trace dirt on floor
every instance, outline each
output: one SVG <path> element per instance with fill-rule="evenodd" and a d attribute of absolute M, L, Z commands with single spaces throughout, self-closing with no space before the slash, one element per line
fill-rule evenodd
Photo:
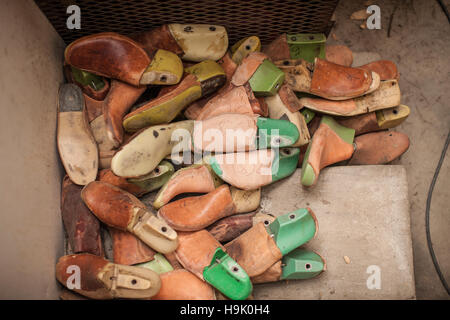
<path fill-rule="evenodd" d="M 407 120 L 394 130 L 408 134 L 410 141 L 410 148 L 395 164 L 401 164 L 406 167 L 408 180 L 416 288 L 417 299 L 449 299 L 436 273 L 427 247 L 425 227 L 425 212 L 428 190 L 450 127 L 450 23 L 436 0 L 406 1 L 401 0 L 391 1 L 341 0 L 335 12 L 336 21 L 326 44 L 345 44 L 355 53 L 355 57 L 370 56 L 395 61 L 401 74 L 399 82 L 402 93 L 402 103 L 410 107 L 411 113 Z M 450 284 L 450 238 L 448 234 L 450 225 L 450 211 L 449 207 L 450 189 L 450 155 L 448 151 L 433 193 L 430 216 L 431 236 L 436 256 L 446 279 Z M 360 26 L 365 22 L 350 19 L 353 12 L 366 8 L 371 4 L 377 4 L 381 10 L 381 29 L 369 30 Z M 443 2 L 450 8 L 450 1 Z"/>

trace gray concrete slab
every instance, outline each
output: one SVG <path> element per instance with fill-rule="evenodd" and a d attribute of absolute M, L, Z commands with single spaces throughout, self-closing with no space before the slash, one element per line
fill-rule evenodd
<path fill-rule="evenodd" d="M 319 227 L 317 237 L 303 246 L 317 252 L 326 260 L 327 270 L 316 278 L 308 280 L 292 280 L 266 284 L 256 285 L 254 291 L 254 299 L 413 299 L 415 294 L 407 180 L 404 166 L 347 166 L 324 168 L 315 187 L 308 189 L 302 187 L 300 183 L 300 169 L 286 179 L 263 188 L 261 206 L 262 212 L 280 215 L 307 206 L 311 208 L 317 216 Z M 372 273 L 371 268 L 380 268 L 380 289 L 368 289 L 367 282 Z M 350 263 L 344 261 L 344 256 L 349 257 Z"/>

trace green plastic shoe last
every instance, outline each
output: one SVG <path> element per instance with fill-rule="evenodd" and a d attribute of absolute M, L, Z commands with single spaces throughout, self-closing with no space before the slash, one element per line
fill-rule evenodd
<path fill-rule="evenodd" d="M 276 155 L 272 165 L 272 182 L 274 182 L 284 178 L 292 174 L 296 170 L 300 153 L 300 148 L 283 148 L 278 150 L 279 151 Z"/>
<path fill-rule="evenodd" d="M 302 59 L 307 61 L 313 63 L 316 57 L 323 59 L 325 58 L 325 46 L 326 38 L 324 34 L 313 34 L 302 33 L 298 34 L 287 34 L 287 41 L 289 48 L 291 59 Z"/>
<path fill-rule="evenodd" d="M 266 59 L 261 64 L 249 80 L 249 83 L 255 96 L 270 96 L 275 95 L 283 83 L 285 76 L 284 72 L 277 67 L 270 60 Z"/>
<path fill-rule="evenodd" d="M 133 266 L 140 267 L 141 267 L 149 269 L 159 274 L 169 272 L 174 270 L 170 263 L 167 260 L 162 254 L 158 253 L 154 254 L 154 259 L 148 262 L 137 264 Z"/>
<path fill-rule="evenodd" d="M 146 192 L 150 192 L 158 189 L 164 185 L 168 181 L 175 171 L 173 165 L 169 161 L 163 160 L 151 173 L 142 177 L 136 178 L 129 178 L 127 181 L 134 184 L 145 190 Z"/>
<path fill-rule="evenodd" d="M 297 248 L 282 258 L 282 273 L 281 278 L 282 280 L 301 279 L 310 279 L 320 274 L 322 271 L 326 270 L 326 264 L 322 257 L 316 253 L 311 251 L 306 250 L 301 248 Z"/>
<path fill-rule="evenodd" d="M 316 179 L 316 176 L 313 167 L 309 164 L 308 160 L 311 147 L 311 143 L 310 143 L 307 148 L 302 165 L 301 172 L 301 184 L 308 187 L 313 185 Z"/>
<path fill-rule="evenodd" d="M 258 117 L 257 124 L 258 130 L 258 134 L 257 149 L 263 149 L 273 147 L 281 148 L 291 146 L 297 141 L 299 137 L 299 133 L 297 127 L 291 122 L 286 120 L 274 119 Z"/>
<path fill-rule="evenodd" d="M 89 85 L 91 88 L 97 91 L 101 89 L 106 85 L 101 77 L 94 74 L 77 68 L 70 65 L 73 78 L 75 81 L 85 86 Z"/>
<path fill-rule="evenodd" d="M 203 278 L 210 284 L 230 299 L 235 300 L 243 300 L 247 298 L 252 291 L 252 284 L 249 277 L 239 264 L 220 248 L 217 248 L 209 266 L 205 267 L 203 271 Z"/>
<path fill-rule="evenodd" d="M 306 108 L 302 108 L 302 110 L 300 111 L 304 117 L 306 123 L 308 124 L 315 116 L 315 112 L 311 110 Z"/>
<path fill-rule="evenodd" d="M 318 229 L 317 221 L 315 215 L 305 207 L 278 217 L 270 224 L 266 228 L 269 233 L 273 235 L 274 240 L 283 255 L 285 255 L 312 239 L 315 235 Z"/>

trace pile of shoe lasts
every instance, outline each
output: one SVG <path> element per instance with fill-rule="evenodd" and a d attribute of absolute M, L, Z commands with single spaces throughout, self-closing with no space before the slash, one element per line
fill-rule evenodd
<path fill-rule="evenodd" d="M 319 223 L 310 208 L 304 208 L 276 217 L 258 211 L 263 187 L 286 177 L 302 165 L 301 185 L 310 186 L 316 183 L 321 169 L 332 164 L 381 164 L 391 161 L 406 151 L 410 142 L 404 134 L 383 130 L 399 124 L 409 113 L 408 107 L 400 105 L 397 69 L 391 61 L 378 61 L 356 68 L 351 68 L 352 54 L 345 46 L 325 47 L 323 35 L 282 35 L 262 50 L 258 36 L 247 37 L 229 48 L 226 29 L 222 26 L 169 24 L 149 31 L 127 36 L 111 33 L 100 33 L 78 39 L 66 47 L 64 70 L 67 81 L 59 90 L 57 142 L 61 160 L 67 173 L 62 184 L 61 212 L 71 254 L 61 257 L 56 265 L 56 277 L 61 284 L 83 296 L 96 299 L 128 298 L 139 299 L 246 299 L 251 297 L 253 284 L 291 279 L 310 279 L 325 270 L 325 263 L 321 256 L 300 247 L 316 235 Z M 108 258 L 102 227 L 108 229 L 113 251 Z"/>

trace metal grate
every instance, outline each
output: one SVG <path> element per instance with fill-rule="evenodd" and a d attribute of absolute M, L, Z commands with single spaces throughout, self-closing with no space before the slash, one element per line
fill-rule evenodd
<path fill-rule="evenodd" d="M 267 44 L 282 32 L 291 33 L 323 33 L 327 34 L 330 28 L 330 20 L 337 4 L 338 0 L 312 0 L 308 1 L 300 0 L 289 1 L 221 0 L 208 0 L 184 1 L 177 0 L 155 1 L 113 1 L 63 0 L 35 0 L 35 2 L 67 44 L 82 36 L 100 32 L 113 31 L 125 35 L 136 32 L 144 31 L 163 24 L 172 23 L 190 24 L 201 23 L 224 25 L 227 29 L 231 45 L 246 36 L 255 35 L 259 36 L 263 44 Z M 77 4 L 81 10 L 81 30 L 69 30 L 66 26 L 66 20 L 69 16 L 66 12 L 67 7 L 72 4 Z"/>

